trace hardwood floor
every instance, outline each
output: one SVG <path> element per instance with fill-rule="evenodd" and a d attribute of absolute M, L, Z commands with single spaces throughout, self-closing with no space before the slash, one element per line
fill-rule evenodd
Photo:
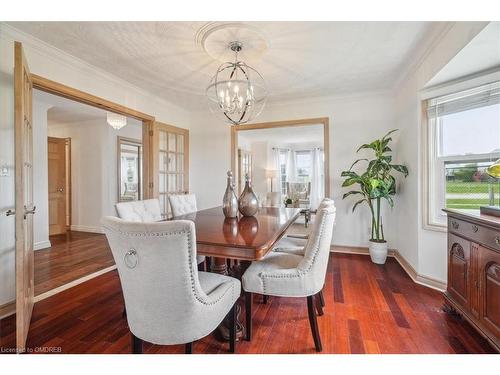
<path fill-rule="evenodd" d="M 65 234 L 50 236 L 51 248 L 34 251 L 35 296 L 60 286 L 108 267 L 114 265 L 112 254 L 104 234 L 89 233 L 73 231 L 69 231 Z"/>
<path fill-rule="evenodd" d="M 383 267 L 372 264 L 368 256 L 335 253 L 331 255 L 324 292 L 326 304 L 324 315 L 318 318 L 324 353 L 493 353 L 493 349 L 469 324 L 457 317 L 446 314 L 441 310 L 443 299 L 440 292 L 413 283 L 396 261 L 391 257 Z M 130 338 L 126 320 L 122 318 L 123 300 L 117 272 L 112 271 L 35 304 L 28 340 L 28 347 L 57 347 L 64 353 L 131 353 Z M 253 311 L 253 337 L 251 342 L 242 341 L 237 344 L 237 353 L 316 353 L 309 326 L 306 299 L 281 298 L 271 297 L 266 305 L 261 303 L 261 296 L 255 296 Z M 194 344 L 193 353 L 227 353 L 228 344 L 220 342 L 211 335 Z M 12 345 L 14 337 L 13 316 L 0 321 L 0 337 L 3 346 Z M 145 344 L 144 353 L 184 353 L 184 346 L 160 346 Z"/>

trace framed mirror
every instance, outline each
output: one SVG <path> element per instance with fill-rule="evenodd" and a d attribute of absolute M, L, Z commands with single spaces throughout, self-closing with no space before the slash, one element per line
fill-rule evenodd
<path fill-rule="evenodd" d="M 117 164 L 118 186 L 118 202 L 141 200 L 143 199 L 143 193 L 142 170 L 143 146 L 141 141 L 133 139 L 118 136 L 117 154 L 118 166 Z"/>

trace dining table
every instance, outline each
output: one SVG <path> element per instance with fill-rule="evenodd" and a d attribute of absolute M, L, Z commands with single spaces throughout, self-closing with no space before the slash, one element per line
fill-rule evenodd
<path fill-rule="evenodd" d="M 225 218 L 222 207 L 220 206 L 173 217 L 174 220 L 192 220 L 195 224 L 196 234 L 197 254 L 210 257 L 210 272 L 233 276 L 239 279 L 252 261 L 258 261 L 264 258 L 284 235 L 287 230 L 297 219 L 301 212 L 301 208 L 267 207 L 260 207 L 254 216 L 245 216 L 239 215 L 233 218 Z M 244 328 L 239 318 L 242 305 L 238 305 L 237 324 L 237 337 L 240 338 L 244 332 Z M 223 323 L 221 329 L 221 335 L 225 340 L 229 337 L 228 331 Z"/>

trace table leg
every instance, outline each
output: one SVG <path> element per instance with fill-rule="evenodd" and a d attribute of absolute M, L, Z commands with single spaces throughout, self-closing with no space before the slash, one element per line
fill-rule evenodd
<path fill-rule="evenodd" d="M 240 274 L 233 269 L 237 268 L 242 263 L 236 265 L 229 269 L 225 258 L 213 258 L 211 264 L 211 271 L 215 273 L 232 276 L 241 280 L 242 273 Z M 240 297 L 236 304 L 236 340 L 242 340 L 245 333 L 245 328 L 241 321 L 242 302 Z M 230 337 L 229 330 L 230 325 L 229 319 L 225 318 L 221 324 L 218 328 L 218 332 L 220 337 L 223 341 L 229 341 Z"/>

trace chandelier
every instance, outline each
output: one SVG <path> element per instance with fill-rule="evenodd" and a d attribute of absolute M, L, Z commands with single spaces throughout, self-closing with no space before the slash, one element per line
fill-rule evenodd
<path fill-rule="evenodd" d="M 206 90 L 209 101 L 209 106 L 212 112 L 216 114 L 221 114 L 226 122 L 235 125 L 244 124 L 250 121 L 259 115 L 262 111 L 264 107 L 267 95 L 267 91 L 263 77 L 254 69 L 243 62 L 238 60 L 238 53 L 243 49 L 243 44 L 237 40 L 229 44 L 229 49 L 235 53 L 235 58 L 234 62 L 227 62 L 219 66 L 218 70 L 211 80 L 209 85 Z"/>
<path fill-rule="evenodd" d="M 121 115 L 111 112 L 107 112 L 107 122 L 110 126 L 116 130 L 118 130 L 122 128 L 127 125 L 127 120 L 126 116 Z"/>

